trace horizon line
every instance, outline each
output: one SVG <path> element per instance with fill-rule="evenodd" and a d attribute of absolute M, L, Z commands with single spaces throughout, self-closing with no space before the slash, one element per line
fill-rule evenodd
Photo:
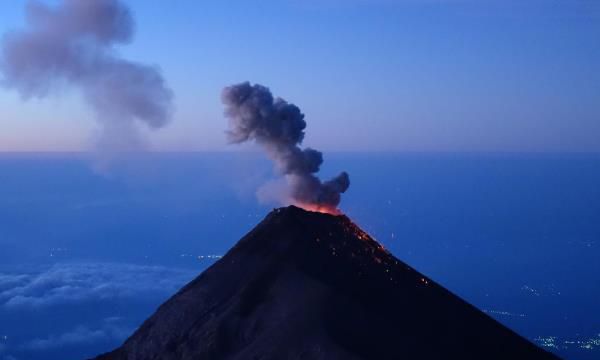
<path fill-rule="evenodd" d="M 379 150 L 329 150 L 321 151 L 326 154 L 331 153 L 360 154 L 383 154 L 466 154 L 496 154 L 517 155 L 521 154 L 526 155 L 600 155 L 600 151 L 558 150 Z M 0 150 L 0 156 L 13 155 L 73 155 L 92 156 L 105 153 L 113 154 L 117 156 L 122 155 L 142 155 L 147 154 L 151 155 L 162 154 L 201 154 L 205 153 L 258 154 L 264 154 L 260 149 L 240 150 L 151 150 L 129 151 L 107 152 L 98 152 L 82 150 L 12 150 L 9 151 Z"/>

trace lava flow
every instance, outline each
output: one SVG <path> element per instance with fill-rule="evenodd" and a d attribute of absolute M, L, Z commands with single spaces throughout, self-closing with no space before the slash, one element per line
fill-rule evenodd
<path fill-rule="evenodd" d="M 338 208 L 326 205 L 320 204 L 300 203 L 298 203 L 295 205 L 307 211 L 322 213 L 333 215 L 340 215 L 343 213 Z"/>

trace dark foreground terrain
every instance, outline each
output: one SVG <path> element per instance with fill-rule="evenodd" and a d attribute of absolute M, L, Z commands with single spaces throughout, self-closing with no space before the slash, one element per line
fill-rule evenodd
<path fill-rule="evenodd" d="M 119 348 L 95 359 L 99 360 L 206 359 L 508 359 L 557 359 L 552 355 L 537 347 L 394 257 L 346 217 L 310 212 L 292 206 L 275 210 L 261 223 L 241 240 L 219 261 L 182 289 L 162 306 Z"/>

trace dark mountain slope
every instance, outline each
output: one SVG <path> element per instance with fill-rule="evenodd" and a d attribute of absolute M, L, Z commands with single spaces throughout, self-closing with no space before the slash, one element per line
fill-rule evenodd
<path fill-rule="evenodd" d="M 275 210 L 253 230 L 238 242 L 226 255 L 161 306 L 121 347 L 110 353 L 100 356 L 97 360 L 208 359 L 509 359 L 557 359 L 554 355 L 545 352 L 408 266 L 390 254 L 346 217 L 310 212 L 292 206 Z"/>

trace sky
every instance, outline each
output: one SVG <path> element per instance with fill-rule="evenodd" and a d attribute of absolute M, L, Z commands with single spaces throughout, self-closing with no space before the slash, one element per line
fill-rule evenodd
<path fill-rule="evenodd" d="M 600 152 L 600 2 L 592 0 L 456 1 L 377 0 L 201 1 L 184 0 L 166 1 L 124 0 L 135 14 L 136 32 L 132 42 L 117 49 L 124 58 L 159 66 L 174 95 L 175 111 L 168 127 L 145 134 L 154 151 L 214 151 L 239 149 L 228 144 L 224 132 L 227 126 L 220 97 L 222 87 L 247 80 L 268 86 L 275 94 L 301 107 L 309 124 L 304 144 L 328 151 L 539 152 Z M 65 87 L 47 99 L 23 101 L 12 89 L 0 88 L 0 151 L 86 151 L 97 128 L 93 113 L 75 89 Z M 0 3 L 0 34 L 23 27 L 24 0 Z"/>

